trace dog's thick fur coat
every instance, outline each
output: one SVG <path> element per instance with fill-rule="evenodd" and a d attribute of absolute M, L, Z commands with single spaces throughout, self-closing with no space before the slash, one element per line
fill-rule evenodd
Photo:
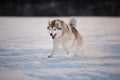
<path fill-rule="evenodd" d="M 76 19 L 74 18 L 72 18 L 69 22 L 68 24 L 62 20 L 56 19 L 57 20 L 52 20 L 52 21 L 47 24 L 49 24 L 47 28 L 50 34 L 51 37 L 52 35 L 53 43 L 53 48 L 51 54 L 47 57 L 49 58 L 53 56 L 59 46 L 59 45 L 63 45 L 61 46 L 66 50 L 64 51 L 68 54 L 66 55 L 67 57 L 78 56 L 81 51 L 81 50 L 83 47 L 83 40 L 81 36 L 76 28 Z"/>

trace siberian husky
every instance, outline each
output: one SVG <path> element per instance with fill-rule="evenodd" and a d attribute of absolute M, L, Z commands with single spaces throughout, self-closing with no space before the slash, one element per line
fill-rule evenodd
<path fill-rule="evenodd" d="M 83 45 L 83 41 L 82 36 L 81 36 L 76 28 L 76 20 L 77 19 L 74 18 L 70 19 L 70 20 L 68 24 L 62 20 L 56 19 L 48 22 L 48 25 L 47 29 L 49 33 L 53 40 L 53 48 L 50 55 L 48 55 L 48 58 L 51 58 L 54 54 L 59 46 L 60 45 L 62 46 L 67 54 L 65 55 L 68 57 L 78 56 L 81 51 L 82 51 Z"/>

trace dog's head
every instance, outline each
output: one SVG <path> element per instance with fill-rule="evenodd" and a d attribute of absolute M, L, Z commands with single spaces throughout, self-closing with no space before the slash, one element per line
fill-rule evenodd
<path fill-rule="evenodd" d="M 50 22 L 49 20 L 47 29 L 49 33 L 53 40 L 54 39 L 60 38 L 63 32 L 62 25 L 62 21 L 58 20 L 53 20 Z"/>

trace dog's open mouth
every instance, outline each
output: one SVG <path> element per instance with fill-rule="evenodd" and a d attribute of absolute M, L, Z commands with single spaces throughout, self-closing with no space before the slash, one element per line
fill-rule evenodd
<path fill-rule="evenodd" d="M 56 35 L 55 33 L 53 36 L 52 34 L 52 39 L 54 39 Z"/>

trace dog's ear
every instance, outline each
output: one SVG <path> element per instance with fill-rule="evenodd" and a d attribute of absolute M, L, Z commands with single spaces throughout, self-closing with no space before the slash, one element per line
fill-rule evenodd
<path fill-rule="evenodd" d="M 56 21 L 55 24 L 57 27 L 59 25 L 59 21 Z"/>
<path fill-rule="evenodd" d="M 52 22 L 48 21 L 48 25 L 52 24 L 50 23 Z"/>

